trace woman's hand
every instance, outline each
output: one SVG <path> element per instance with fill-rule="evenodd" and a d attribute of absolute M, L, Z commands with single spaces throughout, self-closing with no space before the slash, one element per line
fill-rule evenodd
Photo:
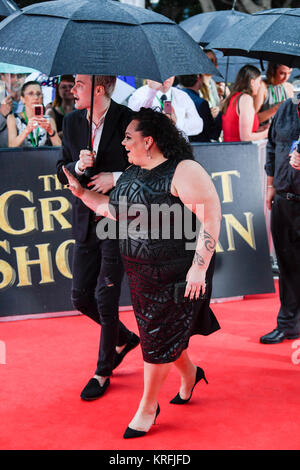
<path fill-rule="evenodd" d="M 184 296 L 188 297 L 192 300 L 193 298 L 198 299 L 200 295 L 205 293 L 206 287 L 206 269 L 195 264 L 192 264 L 187 274 L 186 278 L 187 284 Z"/>
<path fill-rule="evenodd" d="M 51 136 L 54 134 L 55 134 L 55 128 L 54 130 L 51 124 L 50 119 L 50 118 L 48 119 L 44 117 L 39 117 L 35 116 L 33 119 L 35 120 L 38 126 L 42 128 Z"/>
<path fill-rule="evenodd" d="M 25 129 L 26 129 L 27 134 L 29 134 L 34 131 L 33 130 L 37 128 L 39 124 L 38 123 L 38 118 L 34 117 L 31 117 L 28 121 L 27 125 Z"/>
<path fill-rule="evenodd" d="M 84 192 L 84 189 L 76 178 L 69 172 L 65 166 L 62 166 L 63 170 L 68 180 L 68 184 L 67 186 L 75 197 L 81 198 Z"/>

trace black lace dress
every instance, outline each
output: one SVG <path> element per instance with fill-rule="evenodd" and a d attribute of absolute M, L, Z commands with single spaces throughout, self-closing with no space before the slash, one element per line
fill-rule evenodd
<path fill-rule="evenodd" d="M 221 328 L 209 306 L 209 299 L 177 304 L 174 301 L 174 283 L 185 279 L 194 255 L 194 250 L 186 249 L 187 240 L 180 225 L 182 220 L 174 209 L 174 215 L 169 209 L 184 208 L 179 198 L 173 196 L 170 191 L 172 179 L 178 162 L 171 160 L 167 160 L 150 171 L 134 165 L 130 166 L 120 177 L 116 186 L 110 195 L 110 202 L 119 222 L 120 248 L 125 270 L 128 276 L 132 299 L 132 304 L 138 324 L 144 361 L 157 364 L 175 361 L 188 346 L 190 336 L 194 334 L 208 335 Z M 214 256 L 207 272 L 207 289 L 210 297 L 212 286 L 212 278 L 214 266 Z"/>

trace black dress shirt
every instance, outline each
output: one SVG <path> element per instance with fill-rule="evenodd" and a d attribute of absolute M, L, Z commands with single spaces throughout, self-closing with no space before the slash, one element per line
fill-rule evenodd
<path fill-rule="evenodd" d="M 282 103 L 272 121 L 268 134 L 267 155 L 265 169 L 268 176 L 273 176 L 274 180 L 273 184 L 277 191 L 290 192 L 300 195 L 300 171 L 293 168 L 289 163 L 289 158 L 292 142 L 298 140 L 300 133 L 300 122 L 297 111 L 297 106 L 291 98 Z"/>

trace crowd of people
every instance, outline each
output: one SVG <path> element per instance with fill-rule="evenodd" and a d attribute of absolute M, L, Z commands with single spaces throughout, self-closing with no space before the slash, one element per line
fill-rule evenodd
<path fill-rule="evenodd" d="M 135 112 L 142 107 L 149 107 L 166 112 L 167 106 L 169 115 L 177 127 L 190 142 L 228 142 L 255 141 L 267 138 L 271 121 L 279 107 L 287 99 L 294 95 L 293 85 L 288 81 L 293 70 L 285 65 L 269 63 L 264 79 L 260 70 L 252 65 L 246 65 L 239 70 L 234 83 L 215 82 L 211 75 L 199 74 L 170 77 L 162 84 L 148 79 L 128 97 L 123 103 Z M 0 74 L 1 81 L 5 83 L 6 95 L 2 100 L 0 108 L 0 147 L 38 147 L 46 145 L 60 146 L 62 137 L 62 124 L 64 116 L 75 109 L 74 92 L 74 75 L 62 75 L 54 90 L 52 100 L 43 101 L 43 94 L 29 102 L 28 95 L 25 91 L 28 78 L 25 74 L 6 74 Z M 35 104 L 43 104 L 43 114 L 34 120 Z M 212 50 L 206 50 L 207 57 L 218 67 L 217 57 Z M 35 83 L 29 78 L 32 86 L 39 87 L 42 92 L 43 87 L 39 81 Z"/>
<path fill-rule="evenodd" d="M 67 184 L 74 196 L 72 208 L 72 227 L 75 243 L 73 255 L 71 296 L 74 308 L 101 325 L 96 370 L 81 392 L 82 400 L 95 400 L 103 396 L 109 388 L 113 371 L 133 348 L 141 346 L 144 363 L 144 390 L 137 410 L 124 433 L 125 439 L 145 436 L 160 412 L 159 393 L 172 364 L 176 365 L 181 381 L 179 391 L 170 403 L 181 406 L 190 401 L 194 388 L 201 379 L 207 380 L 203 369 L 192 362 L 187 352 L 191 335 L 208 335 L 221 328 L 210 307 L 216 247 L 219 235 L 221 214 L 219 198 L 209 175 L 193 158 L 191 142 L 230 142 L 251 141 L 268 138 L 266 171 L 268 176 L 267 201 L 272 213 L 272 230 L 280 271 L 280 294 L 281 306 L 275 330 L 261 338 L 261 343 L 272 344 L 300 336 L 300 302 L 298 285 L 300 274 L 296 261 L 299 257 L 300 153 L 290 146 L 300 135 L 299 105 L 291 99 L 292 87 L 287 83 L 291 70 L 281 65 L 275 67 L 270 63 L 265 82 L 258 68 L 248 65 L 241 68 L 233 85 L 216 84 L 211 76 L 201 74 L 167 78 L 162 84 L 149 79 L 131 94 L 126 105 L 117 103 L 112 99 L 117 77 L 96 76 L 94 86 L 90 75 L 63 76 L 57 85 L 54 100 L 44 105 L 41 84 L 37 81 L 25 81 L 20 88 L 20 101 L 11 95 L 4 98 L 0 110 L 7 127 L 7 143 L 9 147 L 53 145 L 62 147 L 61 157 L 57 163 L 57 175 L 62 184 Z M 132 230 L 130 212 L 137 204 L 150 214 L 153 204 L 180 208 L 181 214 L 187 206 L 192 214 L 191 224 L 200 226 L 193 250 L 186 250 L 186 230 L 178 237 L 175 219 L 171 219 L 169 237 L 163 237 L 163 219 L 147 219 L 147 223 L 138 234 Z M 124 270 L 128 276 L 133 308 L 140 336 L 132 332 L 119 320 L 118 307 Z M 102 221 L 110 220 L 111 233 L 117 233 L 116 227 L 127 222 L 127 237 L 103 237 L 100 228 Z M 206 51 L 211 60 L 216 60 L 212 51 Z M 35 113 L 42 105 L 42 113 Z M 205 209 L 198 212 L 199 204 Z"/>

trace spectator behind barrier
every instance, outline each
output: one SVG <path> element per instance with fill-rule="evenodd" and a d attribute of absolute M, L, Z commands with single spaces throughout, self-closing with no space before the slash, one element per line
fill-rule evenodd
<path fill-rule="evenodd" d="M 8 139 L 9 147 L 39 147 L 47 145 L 61 146 L 61 141 L 57 133 L 55 121 L 51 118 L 44 117 L 43 100 L 43 96 L 41 86 L 38 82 L 32 81 L 24 84 L 21 90 L 21 99 L 25 108 L 22 112 L 8 115 L 7 119 L 8 135 Z M 38 114 L 36 110 L 40 111 Z"/>
<path fill-rule="evenodd" d="M 211 75 L 207 74 L 203 74 L 203 82 L 199 91 L 200 96 L 206 100 L 209 104 L 213 118 L 215 118 L 219 115 L 221 107 L 221 101 L 218 93 L 217 86 Z M 216 54 L 211 50 L 203 50 L 207 56 L 216 67 L 218 66 Z"/>
<path fill-rule="evenodd" d="M 193 101 L 187 94 L 178 88 L 172 86 L 174 82 L 175 77 L 170 77 L 162 83 L 150 80 L 147 80 L 147 84 L 137 89 L 129 98 L 128 105 L 133 111 L 138 111 L 143 107 L 148 108 L 159 109 L 170 117 L 175 124 L 178 130 L 180 130 L 189 137 L 200 134 L 203 128 L 203 122 L 196 109 Z M 171 110 L 169 114 L 166 110 L 165 101 L 171 101 Z"/>
<path fill-rule="evenodd" d="M 4 82 L 5 91 L 3 90 L 5 97 L 1 96 L 0 114 L 0 148 L 4 148 L 8 147 L 8 137 L 7 120 L 7 116 L 12 112 L 20 112 L 23 108 L 23 104 L 21 100 L 20 101 L 21 89 L 23 84 L 26 76 L 26 74 L 19 74 L 1 73 L 0 76 L 1 81 Z"/>
<path fill-rule="evenodd" d="M 195 136 L 190 136 L 190 142 L 209 142 L 212 140 L 217 141 L 220 135 L 222 128 L 222 124 L 221 119 L 215 119 L 213 118 L 207 101 L 199 96 L 199 91 L 201 86 L 203 82 L 203 77 L 200 73 L 199 75 L 186 75 L 178 77 L 179 83 L 183 86 L 182 90 L 186 92 L 190 97 L 193 101 L 199 114 L 203 121 L 203 131 L 199 134 Z"/>
<path fill-rule="evenodd" d="M 223 134 L 223 142 L 254 141 L 267 138 L 268 132 L 268 125 L 259 127 L 259 120 L 255 111 L 253 98 L 258 92 L 261 82 L 261 72 L 255 67 L 251 65 L 245 65 L 240 69 L 238 73 L 230 94 L 226 99 L 224 103 L 222 120 Z"/>
<path fill-rule="evenodd" d="M 283 65 L 269 62 L 266 74 L 266 81 L 262 80 L 260 88 L 254 99 L 254 104 L 256 112 L 258 113 L 259 121 L 264 124 L 270 121 L 275 114 L 279 106 L 288 98 L 293 98 L 293 85 L 288 81 L 293 69 Z"/>
<path fill-rule="evenodd" d="M 52 104 L 49 104 L 46 108 L 46 115 L 48 115 L 55 120 L 58 134 L 61 139 L 62 137 L 62 125 L 64 116 L 70 112 L 74 110 L 74 97 L 71 91 L 75 83 L 74 75 L 62 75 L 58 84 L 55 90 L 55 96 Z"/>

